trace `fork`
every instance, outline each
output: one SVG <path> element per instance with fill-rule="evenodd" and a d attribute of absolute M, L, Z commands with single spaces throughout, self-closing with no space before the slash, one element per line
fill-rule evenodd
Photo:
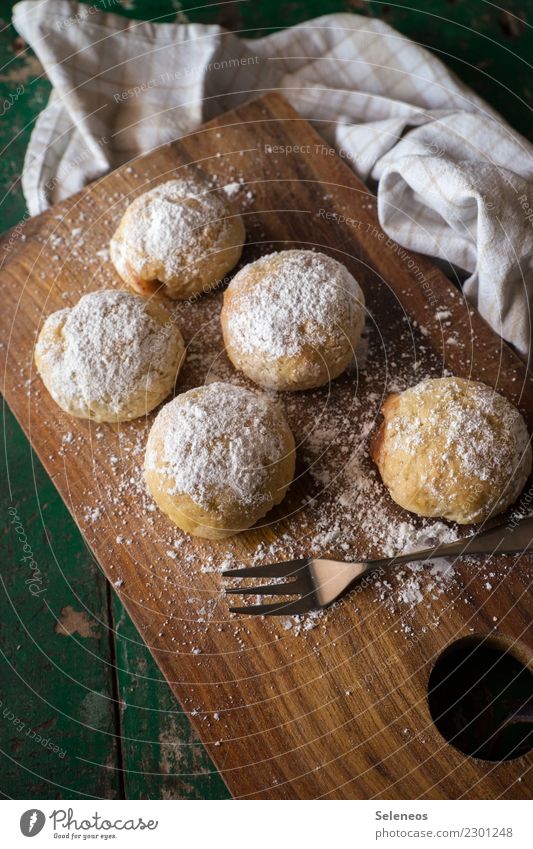
<path fill-rule="evenodd" d="M 509 524 L 489 529 L 456 541 L 418 551 L 404 553 L 385 559 L 347 563 L 328 559 L 303 558 L 261 566 L 232 569 L 221 573 L 226 578 L 255 578 L 286 579 L 279 582 L 265 585 L 230 587 L 225 590 L 226 594 L 282 596 L 296 596 L 294 600 L 229 608 L 232 613 L 255 615 L 292 615 L 303 614 L 315 609 L 326 608 L 346 593 L 367 574 L 377 571 L 381 573 L 392 566 L 419 561 L 429 562 L 441 557 L 458 557 L 468 554 L 509 554 L 533 550 L 533 516 L 519 519 L 513 526 Z"/>

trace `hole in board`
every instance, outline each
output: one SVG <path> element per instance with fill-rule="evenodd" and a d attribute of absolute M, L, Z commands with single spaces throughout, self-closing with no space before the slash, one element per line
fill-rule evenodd
<path fill-rule="evenodd" d="M 462 638 L 450 645 L 438 658 L 431 672 L 428 684 L 428 704 L 433 721 L 441 734 L 449 743 L 466 755 L 490 761 L 512 760 L 524 755 L 533 748 L 533 673 L 506 645 L 503 641 L 484 636 Z"/>

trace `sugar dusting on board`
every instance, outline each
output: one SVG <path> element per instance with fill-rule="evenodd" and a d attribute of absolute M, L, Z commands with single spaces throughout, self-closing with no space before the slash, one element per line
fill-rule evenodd
<path fill-rule="evenodd" d="M 388 391 L 403 389 L 419 376 L 419 367 L 406 364 L 380 375 L 379 335 L 369 327 L 350 373 L 332 384 L 328 391 L 272 395 L 280 398 L 299 445 L 299 454 L 309 484 L 287 506 L 296 513 L 281 527 L 274 525 L 276 537 L 272 543 L 258 542 L 251 564 L 260 564 L 316 552 L 347 559 L 388 555 L 455 538 L 455 530 L 444 523 L 410 518 L 391 503 L 368 456 L 368 440 L 375 427 L 383 397 Z M 145 488 L 142 473 L 144 450 L 151 421 L 123 424 L 114 436 L 105 426 L 92 428 L 85 438 L 91 440 L 96 467 L 101 463 L 110 467 L 114 480 L 99 487 L 96 473 L 94 486 L 88 488 L 86 518 L 89 530 L 111 520 L 106 511 L 106 503 L 119 518 L 113 537 L 116 546 L 124 546 L 135 559 L 137 542 L 155 535 L 165 547 L 166 556 L 158 558 L 157 569 L 162 575 L 161 598 L 169 614 L 164 627 L 172 631 L 174 586 L 186 587 L 191 620 L 179 630 L 188 637 L 179 645 L 182 651 L 201 648 L 202 636 L 207 628 L 231 629 L 239 648 L 246 646 L 247 621 L 228 618 L 219 572 L 242 564 L 237 543 L 233 539 L 191 551 L 186 536 L 160 516 Z M 222 343 L 219 321 L 220 295 L 214 294 L 201 299 L 202 318 L 198 321 L 198 303 L 181 303 L 173 306 L 176 321 L 186 337 L 187 361 L 179 381 L 181 392 L 203 383 L 227 382 L 248 387 L 252 385 L 235 372 L 221 351 Z M 409 622 L 420 604 L 431 610 L 432 603 L 454 580 L 453 567 L 437 568 L 430 573 L 416 565 L 403 567 L 372 581 L 365 591 L 391 615 L 401 614 L 403 632 L 409 633 Z M 275 638 L 301 635 L 328 626 L 328 619 L 349 601 L 343 600 L 329 611 L 267 622 Z M 196 589 L 198 573 L 214 576 L 218 590 L 210 594 Z M 125 494 L 135 500 L 139 519 L 133 526 L 128 511 L 121 507 Z M 79 449 L 79 441 L 67 427 L 61 453 Z M 128 585 L 118 574 L 114 585 L 127 595 Z M 303 511 L 303 531 L 295 517 Z M 138 561 L 140 578 L 147 566 Z M 310 419 L 308 411 L 313 404 L 317 413 Z"/>
<path fill-rule="evenodd" d="M 256 564 L 317 553 L 349 559 L 387 555 L 454 538 L 457 529 L 443 523 L 412 518 L 391 503 L 368 456 L 368 442 L 377 422 L 381 403 L 389 392 L 400 391 L 426 377 L 442 376 L 442 368 L 424 341 L 426 330 L 403 316 L 391 323 L 385 341 L 371 318 L 350 373 L 317 392 L 280 395 L 299 446 L 298 450 L 305 486 L 290 493 L 284 511 L 294 513 L 281 524 L 272 519 L 275 542 L 258 542 L 251 563 Z M 239 651 L 250 647 L 250 620 L 229 618 L 218 572 L 243 564 L 238 538 L 218 544 L 194 544 L 161 516 L 145 488 L 142 473 L 144 449 L 151 420 L 131 422 L 116 429 L 72 422 L 64 416 L 64 437 L 59 451 L 50 457 L 68 472 L 68 455 L 88 443 L 94 460 L 85 485 L 84 530 L 90 541 L 108 528 L 110 560 L 120 546 L 135 563 L 142 591 L 135 593 L 125 576 L 117 574 L 113 582 L 122 595 L 159 612 L 160 631 L 174 651 L 196 655 L 201 663 L 207 635 L 224 631 Z M 466 603 L 452 565 L 440 561 L 429 569 L 416 565 L 399 567 L 375 578 L 364 588 L 365 601 L 374 605 L 384 626 L 411 636 L 414 622 L 421 610 L 428 627 L 437 627 L 441 607 L 435 603 L 444 592 L 452 605 Z M 179 381 L 178 392 L 221 380 L 255 389 L 233 370 L 223 352 L 219 321 L 220 295 L 215 294 L 174 305 L 175 318 L 187 341 L 187 361 Z M 309 638 L 315 652 L 334 624 L 342 620 L 343 605 L 352 604 L 358 609 L 359 590 L 329 610 L 300 617 L 265 620 L 264 626 L 275 640 Z M 72 268 L 95 271 L 85 250 L 83 235 L 72 243 L 71 232 L 88 232 L 83 213 L 73 211 L 68 234 L 62 221 L 53 240 L 68 243 Z M 98 274 L 91 288 L 117 284 L 108 262 L 98 263 Z M 489 597 L 500 576 L 489 563 L 478 575 Z M 71 290 L 63 294 L 64 300 L 73 304 L 85 291 L 79 288 L 79 277 L 73 274 Z M 253 199 L 245 184 L 235 179 L 226 194 Z M 264 253 L 277 248 L 259 230 L 253 234 Z M 179 592 L 182 605 L 180 620 L 175 618 L 175 595 Z M 438 307 L 427 304 L 428 321 L 437 320 Z M 117 194 L 114 219 L 122 209 L 123 199 Z M 32 396 L 42 390 L 31 387 Z M 120 565 L 110 565 L 118 574 Z"/>

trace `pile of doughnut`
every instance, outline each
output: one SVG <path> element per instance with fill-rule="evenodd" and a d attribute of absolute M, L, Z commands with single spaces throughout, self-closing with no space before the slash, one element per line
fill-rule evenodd
<path fill-rule="evenodd" d="M 34 351 L 37 368 L 54 401 L 69 414 L 99 422 L 122 422 L 147 415 L 173 392 L 186 353 L 182 336 L 159 293 L 178 300 L 197 297 L 218 285 L 240 260 L 245 234 L 243 220 L 225 191 L 212 187 L 200 174 L 164 182 L 136 198 L 127 208 L 110 243 L 110 257 L 120 277 L 134 291 L 104 290 L 84 295 L 74 307 L 55 312 L 45 320 Z M 147 485 L 158 506 L 183 532 L 218 540 L 248 529 L 282 501 L 292 481 L 295 467 L 295 441 L 276 396 L 218 381 L 178 394 L 158 411 L 147 440 L 144 468 Z M 524 418 L 510 402 L 482 383 L 453 377 L 426 380 L 385 400 L 382 421 L 372 439 L 370 453 L 393 500 L 418 516 L 440 517 L 463 524 L 478 523 L 506 509 L 519 495 L 531 471 L 531 448 Z M 322 253 L 309 250 L 285 250 L 264 256 L 240 269 L 225 289 L 221 317 L 224 344 L 231 363 L 259 387 L 270 390 L 298 392 L 324 386 L 339 376 L 353 359 L 365 323 L 365 300 L 359 284 L 343 264 Z"/>

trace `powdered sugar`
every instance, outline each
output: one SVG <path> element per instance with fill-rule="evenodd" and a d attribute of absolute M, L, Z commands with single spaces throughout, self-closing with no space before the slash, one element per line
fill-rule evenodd
<path fill-rule="evenodd" d="M 329 256 L 311 251 L 290 250 L 267 255 L 241 270 L 232 281 L 229 288 L 237 293 L 241 292 L 252 274 L 257 274 L 261 282 L 246 290 L 233 304 L 229 327 L 232 343 L 242 352 L 259 352 L 271 358 L 297 355 L 306 344 L 315 346 L 326 341 L 336 329 L 341 328 L 341 333 L 351 326 L 353 314 L 363 309 L 364 297 L 357 282 L 345 267 Z"/>
<path fill-rule="evenodd" d="M 439 500 L 446 499 L 449 469 L 454 476 L 460 472 L 460 485 L 466 499 L 470 490 L 475 494 L 482 491 L 490 495 L 489 487 L 494 487 L 501 499 L 513 501 L 524 483 L 529 471 L 530 457 L 528 432 L 522 416 L 516 408 L 491 388 L 483 384 L 454 378 L 423 381 L 410 389 L 398 399 L 398 406 L 386 419 L 385 428 L 387 451 L 403 452 L 414 459 L 423 457 L 429 473 L 419 482 Z M 471 521 L 478 521 L 479 504 L 473 499 Z M 517 492 L 512 484 L 510 499 L 506 483 L 516 480 Z"/>
<path fill-rule="evenodd" d="M 388 345 L 384 352 L 379 330 L 369 322 L 364 343 L 369 348 L 364 370 L 360 370 L 364 360 L 357 351 L 357 369 L 333 382 L 326 390 L 278 395 L 296 438 L 304 484 L 291 487 L 282 507 L 283 521 L 278 521 L 260 544 L 253 530 L 254 554 L 243 558 L 242 535 L 213 546 L 199 544 L 170 524 L 156 509 L 143 484 L 142 462 L 149 423 L 138 420 L 117 432 L 105 427 L 105 444 L 98 442 L 98 454 L 110 477 L 88 476 L 85 491 L 86 504 L 92 508 L 104 502 L 105 515 L 85 527 L 90 539 L 98 536 L 113 521 L 112 537 L 138 564 L 142 593 L 127 583 L 120 591 L 165 612 L 160 619 L 174 649 L 189 653 L 191 645 L 209 650 L 221 630 L 237 651 L 251 645 L 254 621 L 241 618 L 229 621 L 219 571 L 248 563 L 252 565 L 310 555 L 328 555 L 347 560 L 383 556 L 452 539 L 460 534 L 456 526 L 411 516 L 393 504 L 368 456 L 368 441 L 378 422 L 381 403 L 390 391 L 401 391 L 423 378 L 443 375 L 441 363 L 429 353 L 421 336 L 416 339 L 416 357 L 409 349 L 413 326 L 404 319 L 388 319 Z M 362 617 L 375 608 L 384 629 L 391 627 L 406 635 L 437 625 L 444 609 L 466 594 L 452 566 L 443 563 L 441 574 L 433 575 L 434 566 L 420 565 L 396 567 L 327 611 L 291 619 L 288 631 L 274 616 L 261 625 L 274 640 L 304 639 L 310 650 L 323 650 L 331 636 L 338 634 L 348 606 L 360 608 Z M 181 302 L 173 306 L 177 322 L 187 335 L 187 360 L 179 379 L 182 392 L 212 381 L 232 382 L 235 386 L 251 386 L 241 374 L 235 372 L 223 352 L 219 315 L 221 298 L 217 292 L 193 303 Z M 499 566 L 498 576 L 474 563 L 472 574 L 496 586 L 505 579 L 506 566 Z M 64 447 L 67 452 L 80 451 L 77 439 Z M 110 557 L 116 571 L 120 568 L 120 558 Z M 154 542 L 147 561 L 146 541 Z M 176 594 L 181 598 L 178 615 Z"/>
<path fill-rule="evenodd" d="M 224 383 L 215 382 L 174 400 L 161 411 L 155 426 L 161 429 L 164 434 L 162 464 L 169 481 L 169 491 L 188 495 L 203 508 L 214 510 L 217 505 L 217 498 L 229 488 L 242 504 L 252 506 L 263 501 L 271 467 L 283 457 L 283 444 L 279 431 L 272 427 L 274 405 L 266 399 L 250 391 Z M 146 458 L 146 469 L 158 469 L 159 461 L 149 441 Z"/>
<path fill-rule="evenodd" d="M 233 182 L 223 186 L 223 190 L 229 198 L 233 198 L 239 193 L 242 188 L 242 184 L 237 182 Z"/>
<path fill-rule="evenodd" d="M 72 309 L 61 310 L 48 317 L 45 329 L 52 331 L 41 334 L 37 347 L 37 353 L 53 385 L 54 397 L 67 409 L 77 397 L 88 407 L 104 405 L 112 413 L 121 413 L 130 398 L 137 393 L 149 393 L 152 386 L 159 381 L 170 361 L 175 359 L 177 330 L 171 321 L 161 324 L 150 316 L 142 299 L 129 293 L 115 290 L 103 290 L 83 296 Z"/>
<path fill-rule="evenodd" d="M 209 188 L 189 177 L 167 181 L 146 192 L 134 200 L 127 210 L 121 227 L 111 242 L 111 256 L 119 271 L 125 263 L 141 275 L 149 264 L 158 272 L 154 275 L 164 281 L 182 271 L 188 255 L 190 264 L 194 264 L 196 251 L 207 223 L 223 231 L 225 219 L 228 213 L 223 197 L 218 191 Z"/>

